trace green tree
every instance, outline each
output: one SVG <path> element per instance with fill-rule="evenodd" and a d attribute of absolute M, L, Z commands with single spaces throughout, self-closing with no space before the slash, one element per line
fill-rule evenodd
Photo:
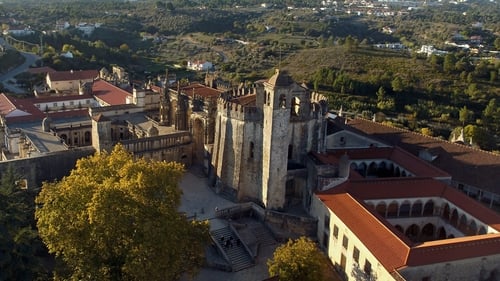
<path fill-rule="evenodd" d="M 0 280 L 34 280 L 47 278 L 49 271 L 42 266 L 42 258 L 36 255 L 39 253 L 46 252 L 34 226 L 34 196 L 30 191 L 25 189 L 24 182 L 16 176 L 12 167 L 9 165 L 2 175 L 0 183 L 0 276 Z"/>
<path fill-rule="evenodd" d="M 324 280 L 324 276 L 323 273 L 325 264 L 322 254 L 314 242 L 305 237 L 301 237 L 295 241 L 290 240 L 285 244 L 278 247 L 273 254 L 273 258 L 267 261 L 269 274 L 272 276 L 279 276 L 279 281 L 293 281 L 297 280 L 306 281 L 317 281 Z"/>
<path fill-rule="evenodd" d="M 402 92 L 404 88 L 404 85 L 402 79 L 398 76 L 397 76 L 392 80 L 391 85 L 394 92 Z"/>
<path fill-rule="evenodd" d="M 455 71 L 455 67 L 457 60 L 454 54 L 452 53 L 448 53 L 444 58 L 443 67 L 444 71 L 448 73 L 451 73 Z"/>
<path fill-rule="evenodd" d="M 116 145 L 111 153 L 102 152 L 78 161 L 71 174 L 59 182 L 45 183 L 37 199 L 37 203 L 44 206 L 36 210 L 37 225 L 41 236 L 51 253 L 64 262 L 65 267 L 55 269 L 58 274 L 64 275 L 65 269 L 71 279 L 100 280 L 177 280 L 185 272 L 195 273 L 203 261 L 204 246 L 208 240 L 208 224 L 204 222 L 188 221 L 185 216 L 177 211 L 180 204 L 181 192 L 177 185 L 183 173 L 183 165 L 176 163 L 154 162 L 143 159 L 136 159 L 120 145 Z"/>
<path fill-rule="evenodd" d="M 128 45 L 124 43 L 120 45 L 119 49 L 120 51 L 125 53 L 129 52 L 130 49 Z"/>
<path fill-rule="evenodd" d="M 473 112 L 468 109 L 467 106 L 464 106 L 459 112 L 459 121 L 462 122 L 462 126 L 463 126 L 470 120 L 473 115 Z"/>
<path fill-rule="evenodd" d="M 485 126 L 491 130 L 494 134 L 497 134 L 499 130 L 500 126 L 500 108 L 498 103 L 496 99 L 494 98 L 489 101 L 489 102 L 485 109 L 483 110 L 482 115 L 482 121 L 484 125 Z"/>

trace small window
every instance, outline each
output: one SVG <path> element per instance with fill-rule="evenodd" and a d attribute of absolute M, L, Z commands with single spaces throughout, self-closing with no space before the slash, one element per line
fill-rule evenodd
<path fill-rule="evenodd" d="M 337 240 L 338 238 L 338 234 L 339 230 L 337 226 L 335 225 L 334 224 L 333 231 L 333 235 Z"/>
<path fill-rule="evenodd" d="M 329 230 L 330 220 L 330 218 L 328 214 L 326 214 L 324 218 L 324 228 L 325 230 Z"/>
<path fill-rule="evenodd" d="M 343 240 L 342 244 L 345 249 L 349 248 L 348 247 L 348 239 L 346 235 L 343 236 Z"/>
<path fill-rule="evenodd" d="M 72 101 L 70 101 L 70 106 L 73 106 L 74 104 L 74 102 Z"/>
<path fill-rule="evenodd" d="M 364 271 L 367 276 L 370 276 L 371 274 L 372 269 L 371 268 L 371 263 L 367 260 L 365 260 Z"/>
<path fill-rule="evenodd" d="M 55 107 L 59 106 L 58 105 L 57 101 L 56 103 L 53 103 L 54 108 Z"/>
<path fill-rule="evenodd" d="M 328 249 L 328 243 L 329 237 L 327 233 L 324 233 L 323 236 L 323 245 L 325 249 Z"/>
<path fill-rule="evenodd" d="M 359 257 L 360 253 L 358 248 L 356 247 L 354 247 L 353 252 L 353 260 L 357 263 L 359 263 Z"/>
<path fill-rule="evenodd" d="M 86 100 L 86 104 L 90 104 L 90 100 Z"/>
<path fill-rule="evenodd" d="M 250 147 L 249 156 L 250 158 L 254 158 L 254 143 L 252 142 L 250 142 Z"/>

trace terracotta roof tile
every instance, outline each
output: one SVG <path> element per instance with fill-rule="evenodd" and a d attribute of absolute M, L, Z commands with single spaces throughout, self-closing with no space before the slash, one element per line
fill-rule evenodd
<path fill-rule="evenodd" d="M 428 163 L 398 147 L 370 147 L 372 148 L 352 149 L 338 149 L 330 151 L 326 154 L 320 154 L 312 153 L 315 157 L 324 163 L 328 163 L 332 164 L 337 163 L 342 155 L 348 155 L 350 159 L 356 160 L 367 159 L 367 160 L 374 159 L 385 159 L 390 160 L 398 164 L 414 174 L 414 175 L 438 178 L 445 178 L 450 177 L 450 175 Z"/>
<path fill-rule="evenodd" d="M 246 95 L 233 98 L 231 101 L 232 102 L 243 105 L 244 106 L 255 106 L 256 104 L 256 95 L 254 94 L 248 94 L 250 95 Z"/>
<path fill-rule="evenodd" d="M 181 92 L 190 97 L 193 98 L 193 94 L 197 96 L 200 96 L 204 98 L 218 98 L 222 91 L 203 85 L 199 83 L 193 83 L 189 85 L 181 88 L 180 87 Z"/>
<path fill-rule="evenodd" d="M 441 151 L 437 157 L 431 164 L 450 174 L 454 180 L 484 189 L 495 193 L 500 194 L 500 155 L 462 145 L 456 144 L 436 138 L 430 137 L 402 129 L 389 126 L 363 119 L 358 119 L 349 120 L 346 128 L 352 131 L 358 132 L 383 141 L 389 144 L 401 147 L 412 154 L 418 156 L 420 151 L 426 149 L 430 149 L 436 151 Z"/>
<path fill-rule="evenodd" d="M 439 181 L 429 178 L 412 178 L 350 180 L 332 189 L 316 193 L 316 196 L 346 224 L 353 234 L 357 236 L 387 270 L 391 271 L 409 266 L 417 266 L 498 254 L 500 247 L 500 233 L 470 236 L 420 243 L 414 243 L 404 236 L 371 208 L 367 207 L 363 201 L 373 199 L 396 198 L 440 197 L 445 199 L 491 227 L 500 230 L 500 216 L 493 211 L 485 207 L 458 191 Z"/>
<path fill-rule="evenodd" d="M 63 71 L 49 72 L 48 75 L 50 80 L 53 81 L 68 81 L 94 79 L 98 77 L 98 71 L 96 70 L 81 70 L 79 71 Z"/>
<path fill-rule="evenodd" d="M 94 81 L 92 88 L 93 95 L 98 99 L 102 100 L 109 105 L 115 105 L 126 104 L 128 99 L 132 98 L 132 94 L 118 87 L 103 80 L 98 79 Z"/>

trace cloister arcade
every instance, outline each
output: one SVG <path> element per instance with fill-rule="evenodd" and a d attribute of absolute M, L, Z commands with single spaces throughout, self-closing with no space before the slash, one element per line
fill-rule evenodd
<path fill-rule="evenodd" d="M 374 160 L 370 159 L 368 160 L 351 160 L 350 169 L 356 171 L 363 176 L 367 178 L 372 178 L 395 177 L 407 177 L 414 176 L 411 172 L 391 161 L 386 159 Z"/>
<path fill-rule="evenodd" d="M 451 203 L 441 198 L 409 198 L 405 199 L 370 200 L 365 203 L 383 217 L 414 242 L 421 242 L 466 236 L 486 234 L 489 226 L 473 217 Z"/>

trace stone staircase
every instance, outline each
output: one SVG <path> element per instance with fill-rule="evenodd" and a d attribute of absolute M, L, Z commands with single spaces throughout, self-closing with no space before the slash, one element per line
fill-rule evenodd
<path fill-rule="evenodd" d="M 223 250 L 228 258 L 230 263 L 232 267 L 232 271 L 234 272 L 250 267 L 254 265 L 252 257 L 243 244 L 243 243 L 231 229 L 230 227 L 227 227 L 216 230 L 210 232 L 215 242 L 219 244 L 221 249 Z M 233 237 L 230 243 L 225 242 L 231 238 L 229 237 Z M 224 238 L 222 241 L 222 237 Z"/>

